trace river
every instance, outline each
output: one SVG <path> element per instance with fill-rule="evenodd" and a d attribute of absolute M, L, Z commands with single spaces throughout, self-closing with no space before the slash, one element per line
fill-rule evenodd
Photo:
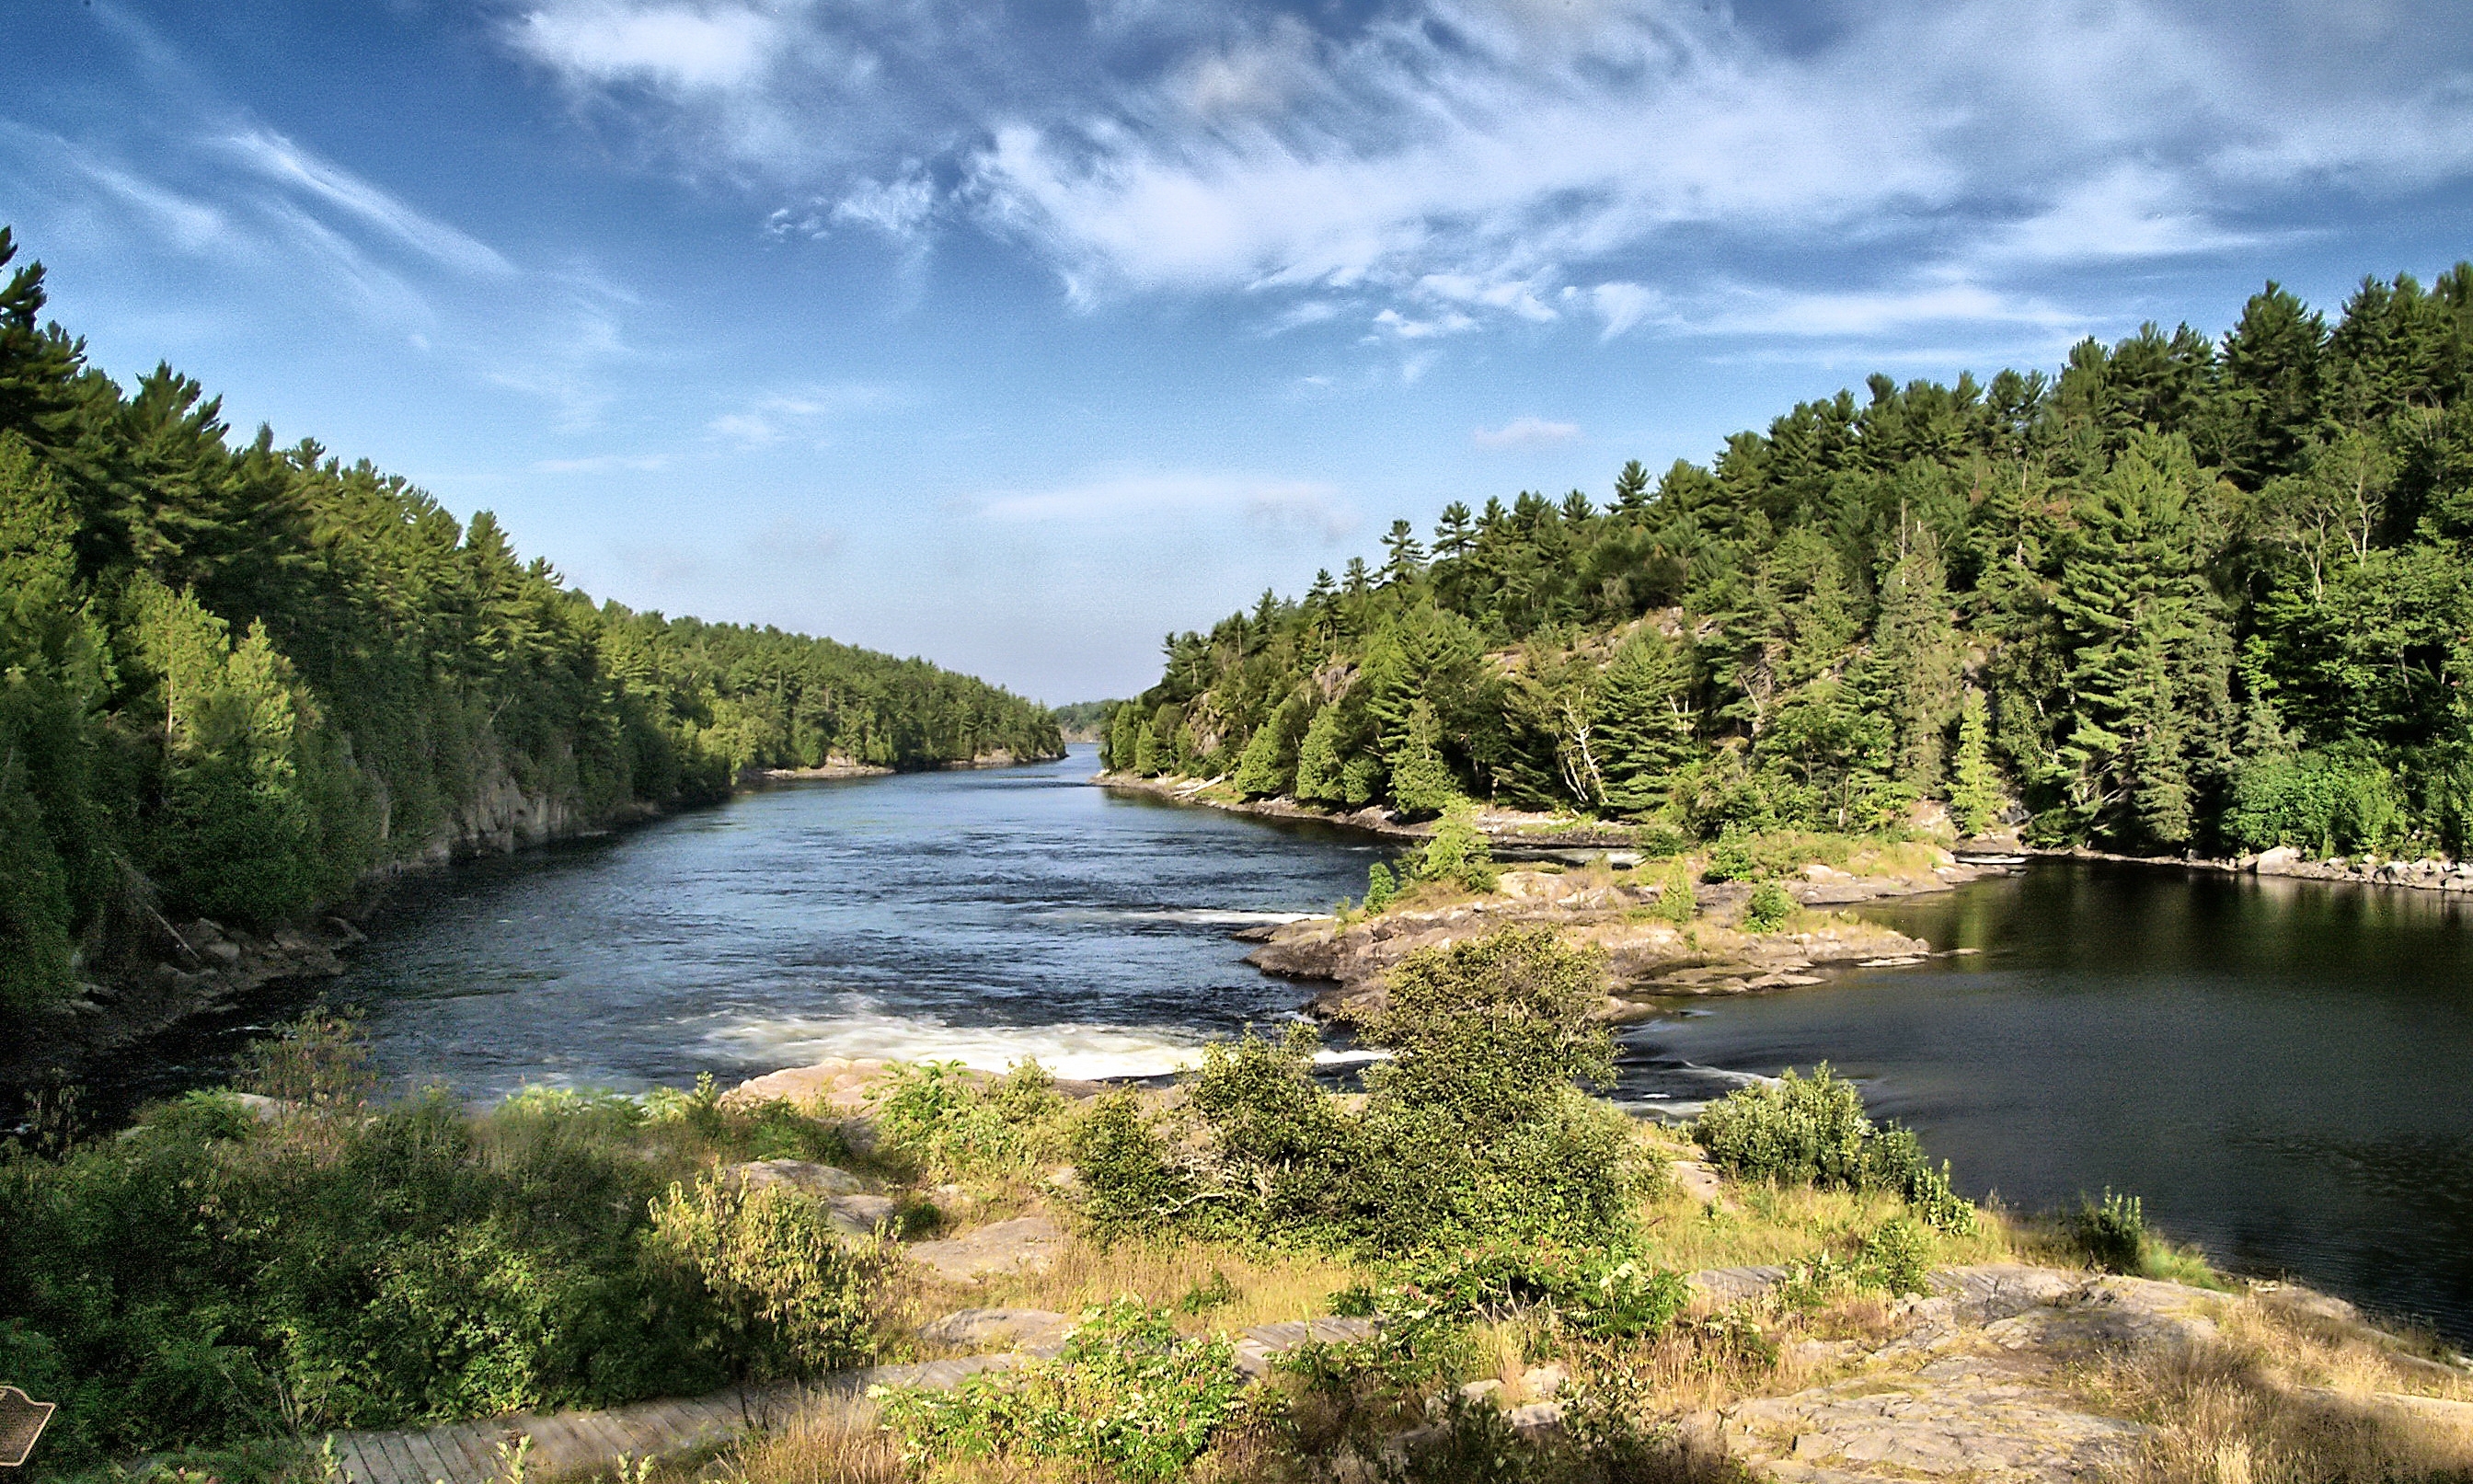
<path fill-rule="evenodd" d="M 1306 991 L 1251 970 L 1230 932 L 1359 895 L 1376 846 L 1333 829 L 1240 818 L 1092 789 L 1090 748 L 1053 765 L 782 785 L 623 833 L 406 881 L 324 1000 L 359 1008 L 382 1070 L 400 1086 L 441 1081 L 480 1099 L 534 1083 L 627 1089 L 744 1076 L 833 1055 L 952 1057 L 994 1068 L 1032 1056 L 1065 1076 L 1165 1074 L 1211 1039 L 1292 1019 Z M 1828 1060 L 1861 1082 L 1874 1113 L 1911 1123 L 1966 1191 L 2033 1209 L 2110 1187 L 2142 1195 L 2151 1224 L 2243 1271 L 2293 1274 L 2473 1345 L 2473 929 L 2463 903 L 2408 892 L 2054 862 L 1945 895 L 1864 910 L 1935 945 L 1985 950 L 1921 969 L 1857 972 L 1821 988 L 1682 1005 L 1622 1034 L 1622 1103 L 1675 1116 L 1750 1077 Z M 240 1036 L 301 1007 L 294 993 L 161 1042 L 120 1071 L 122 1089 L 166 1089 L 217 1074 Z"/>

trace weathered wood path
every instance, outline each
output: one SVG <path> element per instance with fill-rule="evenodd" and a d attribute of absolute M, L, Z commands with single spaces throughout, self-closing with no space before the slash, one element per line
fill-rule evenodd
<path fill-rule="evenodd" d="M 602 1410 L 575 1410 L 549 1415 L 520 1414 L 421 1430 L 340 1432 L 332 1435 L 336 1455 L 349 1484 L 490 1484 L 507 1477 L 514 1451 L 529 1439 L 524 1469 L 531 1479 L 614 1473 L 624 1459 L 667 1456 L 731 1440 L 746 1432 L 775 1426 L 814 1406 L 855 1405 L 875 1384 L 949 1389 L 972 1373 L 1012 1367 L 1021 1357 L 1007 1352 L 918 1364 L 882 1366 L 838 1375 L 816 1384 L 734 1388 L 698 1398 L 649 1401 Z"/>
<path fill-rule="evenodd" d="M 529 1438 L 524 1471 L 531 1479 L 615 1474 L 624 1459 L 670 1456 L 772 1427 L 819 1407 L 857 1407 L 874 1385 L 950 1390 L 973 1373 L 1008 1369 L 1056 1347 L 1054 1340 L 1023 1351 L 1007 1351 L 915 1364 L 882 1366 L 840 1374 L 816 1383 L 732 1389 L 696 1399 L 650 1401 L 602 1410 L 574 1410 L 547 1416 L 521 1414 L 422 1430 L 346 1432 L 332 1435 L 337 1458 L 349 1484 L 494 1484 L 507 1478 L 514 1450 Z M 1327 1318 L 1260 1326 L 1245 1331 L 1237 1346 L 1239 1367 L 1256 1376 L 1268 1369 L 1268 1359 L 1309 1339 L 1332 1341 L 1362 1338 L 1374 1329 L 1366 1321 Z"/>

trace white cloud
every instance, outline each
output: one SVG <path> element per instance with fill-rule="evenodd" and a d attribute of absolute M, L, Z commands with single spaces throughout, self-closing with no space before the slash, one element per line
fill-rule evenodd
<path fill-rule="evenodd" d="M 910 238 L 927 222 L 937 201 L 935 184 L 913 162 L 906 162 L 904 172 L 889 181 L 862 180 L 832 207 L 831 221 L 866 226 L 894 238 Z"/>
<path fill-rule="evenodd" d="M 1588 293 L 1589 305 L 1604 323 L 1601 339 L 1610 339 L 1624 333 L 1660 313 L 1666 302 L 1665 296 L 1656 290 L 1631 281 L 1609 281 L 1595 285 Z"/>
<path fill-rule="evenodd" d="M 1374 312 L 1386 341 L 1586 314 L 1603 336 L 1694 327 L 1714 275 L 1761 275 L 1769 293 L 1857 288 L 1871 298 L 1808 307 L 1815 331 L 1778 318 L 1765 333 L 1891 333 L 1906 323 L 2042 324 L 2014 286 L 2066 265 L 2152 261 L 2231 251 L 2260 240 L 2262 215 L 2335 220 L 2351 196 L 2464 184 L 2473 169 L 2473 38 L 2436 2 L 2331 7 L 2309 0 L 1967 0 L 1834 10 L 1830 26 L 1790 47 L 1770 43 L 1758 18 L 1694 0 L 1404 0 L 1355 18 L 1285 14 L 1246 0 L 1210 9 L 1116 2 L 1079 24 L 945 0 L 756 10 L 725 0 L 542 0 L 512 33 L 519 49 L 642 124 L 646 140 L 701 172 L 722 163 L 808 192 L 832 180 L 862 182 L 778 229 L 854 221 L 901 236 L 971 220 L 1028 248 L 1083 305 L 1129 293 L 1259 294 L 1319 303 L 1337 291 Z M 1979 290 L 1912 286 L 1935 272 Z"/>
<path fill-rule="evenodd" d="M 1475 446 L 1485 449 L 1527 448 L 1548 446 L 1573 441 L 1580 435 L 1580 428 L 1573 422 L 1546 420 L 1533 416 L 1522 416 L 1496 429 L 1478 428 L 1474 431 L 1472 441 Z"/>
<path fill-rule="evenodd" d="M 637 471 L 656 471 L 666 467 L 669 462 L 666 456 L 594 455 L 568 459 L 549 459 L 538 461 L 532 466 L 533 471 L 557 474 L 612 472 L 617 470 Z"/>
<path fill-rule="evenodd" d="M 753 82 L 784 38 L 781 15 L 740 6 L 631 5 L 612 0 L 568 0 L 529 12 L 512 28 L 516 46 L 536 60 L 579 77 L 604 83 L 651 81 L 691 90 L 729 89 Z"/>
<path fill-rule="evenodd" d="M 1970 283 L 1950 283 L 1905 291 L 1824 293 L 1783 293 L 1744 288 L 1720 299 L 1717 306 L 1689 318 L 1688 325 L 1693 333 L 1799 337 L 1852 337 L 1884 335 L 1921 325 L 1952 323 L 2008 324 L 2056 328 L 2082 324 L 2085 317 L 2037 301 L 2005 295 Z"/>
<path fill-rule="evenodd" d="M 1146 472 L 1122 474 L 1040 491 L 988 494 L 973 502 L 981 517 L 1004 523 L 1084 522 L 1233 513 L 1262 524 L 1299 528 L 1333 540 L 1352 532 L 1358 523 L 1358 515 L 1342 501 L 1338 488 L 1324 482 L 1188 472 Z"/>
<path fill-rule="evenodd" d="M 514 275 L 513 265 L 492 248 L 453 227 L 431 219 L 377 186 L 266 130 L 252 130 L 221 139 L 220 145 L 263 178 L 294 187 L 343 211 L 397 242 L 447 266 L 471 274 L 501 276 Z"/>
<path fill-rule="evenodd" d="M 766 393 L 753 398 L 743 409 L 715 416 L 705 424 L 708 434 L 753 449 L 797 436 L 812 436 L 830 420 L 901 405 L 908 397 L 899 389 L 874 384 L 853 382 L 816 385 Z"/>

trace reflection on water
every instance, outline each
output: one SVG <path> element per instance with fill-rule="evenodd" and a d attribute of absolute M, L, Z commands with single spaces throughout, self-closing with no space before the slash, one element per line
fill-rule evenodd
<path fill-rule="evenodd" d="M 1915 1125 L 1967 1191 L 2041 1209 L 2110 1187 L 2141 1194 L 2151 1223 L 2243 1270 L 2297 1272 L 2368 1304 L 2426 1317 L 2461 1345 L 2473 1343 L 2473 914 L 2462 901 L 2421 893 L 2085 863 L 2037 863 L 2023 876 L 1865 911 L 1935 945 L 1985 949 L 1922 969 L 1860 973 L 1819 990 L 1740 1000 L 1628 1032 L 1631 1080 L 1675 1098 L 1699 1094 L 1682 1062 L 1767 1073 L 1826 1059 L 1861 1081 L 1874 1113 Z"/>

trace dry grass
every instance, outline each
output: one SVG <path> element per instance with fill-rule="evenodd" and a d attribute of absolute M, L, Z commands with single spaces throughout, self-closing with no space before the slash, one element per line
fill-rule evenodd
<path fill-rule="evenodd" d="M 1326 1314 L 1333 1292 L 1368 1279 L 1366 1271 L 1329 1257 L 1306 1252 L 1276 1252 L 1246 1246 L 1170 1239 L 1122 1239 L 1109 1245 L 1079 1235 L 1070 1240 L 1045 1274 L 999 1276 L 969 1289 L 940 1288 L 935 1296 L 957 1300 L 950 1305 L 1035 1307 L 1071 1314 L 1131 1294 L 1155 1306 L 1175 1306 L 1191 1300 L 1194 1312 L 1180 1317 L 1181 1328 L 1196 1332 L 1209 1329 L 1236 1331 L 1250 1326 Z"/>
<path fill-rule="evenodd" d="M 2182 1352 L 2158 1352 L 2114 1358 L 2077 1374 L 2076 1388 L 2105 1409 L 2145 1422 L 2158 1429 L 2124 1484 L 2350 1484 L 2354 1481 L 2473 1480 L 2473 1411 L 2459 1423 L 2387 1398 L 2417 1395 L 2473 1403 L 2473 1382 L 2416 1357 L 2394 1338 L 2344 1318 L 2305 1311 L 2268 1293 L 2230 1297 L 2221 1307 L 2219 1338 Z"/>

